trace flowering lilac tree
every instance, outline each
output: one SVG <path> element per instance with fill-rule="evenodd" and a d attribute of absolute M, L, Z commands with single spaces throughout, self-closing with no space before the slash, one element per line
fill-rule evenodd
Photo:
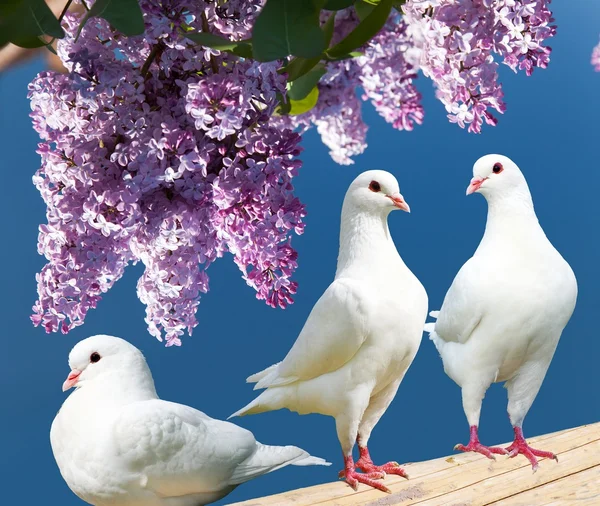
<path fill-rule="evenodd" d="M 304 131 L 315 125 L 335 162 L 347 164 L 366 148 L 367 125 L 361 119 L 361 101 L 368 101 L 397 130 L 411 130 L 425 119 L 415 81 L 419 69 L 432 80 L 452 122 L 473 132 L 498 121 L 492 112 L 505 112 L 497 70 L 499 61 L 530 76 L 535 67 L 547 67 L 550 51 L 544 41 L 555 34 L 547 0 L 297 0 L 129 0 L 85 2 L 86 14 L 38 18 L 28 40 L 47 45 L 43 33 L 59 38 L 58 53 L 69 74 L 42 72 L 30 85 L 33 124 L 42 139 L 38 149 L 43 163 L 33 179 L 48 207 L 47 224 L 40 227 L 39 250 L 49 261 L 37 277 L 39 298 L 32 319 L 49 331 L 67 332 L 84 321 L 87 312 L 122 275 L 127 264 L 141 261 L 146 268 L 138 284 L 138 297 L 146 304 L 148 331 L 168 345 L 179 345 L 181 336 L 197 324 L 195 316 L 200 294 L 208 291 L 207 267 L 218 257 L 231 253 L 247 284 L 272 307 L 286 307 L 298 287 L 290 278 L 297 264 L 290 237 L 303 232 L 304 207 L 293 194 L 292 179 L 301 166 L 299 142 Z M 39 0 L 16 0 L 16 4 L 35 3 Z"/>

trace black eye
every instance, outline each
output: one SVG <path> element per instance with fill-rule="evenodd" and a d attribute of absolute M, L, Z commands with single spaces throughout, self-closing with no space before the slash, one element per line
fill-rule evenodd
<path fill-rule="evenodd" d="M 498 162 L 494 164 L 493 168 L 493 172 L 496 174 L 498 174 L 502 172 L 503 171 L 503 167 L 501 163 Z"/>
<path fill-rule="evenodd" d="M 381 187 L 379 183 L 378 182 L 373 180 L 370 184 L 369 187 L 370 190 L 374 192 L 378 192 L 381 191 Z"/>
<path fill-rule="evenodd" d="M 90 362 L 92 363 L 96 363 L 101 359 L 101 355 L 99 353 L 95 352 L 90 355 Z"/>

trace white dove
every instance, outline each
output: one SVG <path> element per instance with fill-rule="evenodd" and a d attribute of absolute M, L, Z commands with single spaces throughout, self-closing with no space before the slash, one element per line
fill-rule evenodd
<path fill-rule="evenodd" d="M 75 494 L 88 503 L 99 506 L 199 506 L 218 500 L 246 481 L 288 465 L 330 465 L 322 459 L 313 457 L 298 447 L 267 446 L 257 442 L 252 433 L 231 423 L 213 419 L 191 407 L 158 399 L 151 373 L 141 352 L 128 342 L 112 336 L 98 335 L 79 342 L 69 354 L 70 373 L 62 389 L 77 388 L 66 400 L 53 422 L 50 434 L 52 449 L 62 476 Z"/>
<path fill-rule="evenodd" d="M 522 454 L 528 458 L 535 472 L 538 466 L 537 457 L 556 458 L 554 453 L 529 448 L 522 431 L 523 421 L 537 394 L 553 356 L 560 337 L 574 310 L 577 294 L 577 283 L 572 269 L 548 240 L 537 219 L 528 185 L 518 166 L 505 156 L 492 154 L 480 158 L 474 165 L 472 179 L 466 193 L 480 192 L 488 202 L 487 224 L 483 238 L 473 257 L 464 264 L 447 293 L 440 311 L 430 313 L 438 322 L 425 325 L 442 358 L 445 372 L 462 388 L 463 407 L 470 426 L 470 440 L 467 446 L 457 445 L 455 449 L 463 451 L 476 451 L 492 459 L 494 453 L 515 456 Z M 508 392 L 508 414 L 514 429 L 514 442 L 507 448 L 486 447 L 478 441 L 478 426 L 482 401 L 487 389 L 494 382 L 504 382 Z"/>
<path fill-rule="evenodd" d="M 257 382 L 255 389 L 268 388 L 259 397 L 231 416 L 251 414 L 284 408 L 303 414 L 316 413 L 334 416 L 344 458 L 344 470 L 339 473 L 355 490 L 360 482 L 384 491 L 389 489 L 376 480 L 384 477 L 386 473 L 406 476 L 404 471 L 395 461 L 379 466 L 373 464 L 367 446 L 372 430 L 392 401 L 405 374 L 418 350 L 427 313 L 427 295 L 422 285 L 401 259 L 391 237 L 387 222 L 388 215 L 393 209 L 410 210 L 399 190 L 398 181 L 386 171 L 375 170 L 363 173 L 354 180 L 347 191 L 342 208 L 339 257 L 335 278 L 313 308 L 299 336 L 284 360 L 248 378 L 247 382 Z M 355 464 L 351 453 L 356 440 L 361 457 Z M 367 474 L 357 473 L 357 468 Z"/>

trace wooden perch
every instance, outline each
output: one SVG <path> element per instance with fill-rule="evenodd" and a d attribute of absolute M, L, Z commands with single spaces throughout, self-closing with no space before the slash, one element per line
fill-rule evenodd
<path fill-rule="evenodd" d="M 542 459 L 538 471 L 534 474 L 529 463 L 523 455 L 512 458 L 500 455 L 495 462 L 477 454 L 458 454 L 423 462 L 405 464 L 405 469 L 410 477 L 408 481 L 396 476 L 386 476 L 385 483 L 392 492 L 388 494 L 360 485 L 357 493 L 342 482 L 330 483 L 237 503 L 229 506 L 393 506 L 397 505 L 448 506 L 482 506 L 486 505 L 503 506 L 579 505 L 600 506 L 600 422 L 532 438 L 528 442 L 534 447 L 540 447 L 558 454 L 559 462 Z"/>

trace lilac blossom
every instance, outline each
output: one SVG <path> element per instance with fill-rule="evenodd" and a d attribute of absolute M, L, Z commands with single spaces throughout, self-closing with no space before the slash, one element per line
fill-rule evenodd
<path fill-rule="evenodd" d="M 366 137 L 368 127 L 362 119 L 359 89 L 362 88 L 361 100 L 369 100 L 384 119 L 398 130 L 412 130 L 415 124 L 421 124 L 424 116 L 420 95 L 413 83 L 418 69 L 411 60 L 411 42 L 407 32 L 407 25 L 394 12 L 380 32 L 361 49 L 361 57 L 328 63 L 327 74 L 322 77 L 318 85 L 319 99 L 315 107 L 303 115 L 282 117 L 278 124 L 300 129 L 304 131 L 312 126 L 316 126 L 322 140 L 330 149 L 330 155 L 337 163 L 347 165 L 353 163 L 352 157 L 362 153 L 367 148 Z M 332 43 L 339 41 L 358 25 L 359 21 L 352 8 L 337 12 Z"/>
<path fill-rule="evenodd" d="M 78 41 L 73 40 L 80 20 L 70 13 L 63 22 L 68 36 L 60 42 L 58 52 L 70 72 L 64 75 L 44 71 L 29 85 L 33 123 L 42 140 L 39 147 L 42 163 L 33 180 L 48 207 L 47 224 L 40 226 L 38 250 L 48 261 L 37 278 L 39 298 L 34 307 L 33 323 L 43 325 L 47 331 L 67 332 L 84 321 L 86 314 L 122 275 L 127 264 L 141 261 L 146 268 L 138 283 L 138 296 L 146 306 L 146 320 L 150 333 L 170 345 L 179 345 L 184 331 L 190 333 L 197 323 L 195 315 L 201 293 L 209 291 L 208 265 L 230 251 L 247 284 L 272 307 L 284 307 L 291 302 L 297 286 L 290 278 L 297 265 L 297 255 L 291 245 L 291 235 L 303 233 L 304 207 L 293 194 L 292 180 L 301 166 L 298 134 L 268 124 L 281 92 L 285 94 L 285 78 L 277 74 L 278 63 L 258 64 L 194 45 L 177 30 L 184 22 L 201 31 L 203 16 L 214 31 L 235 39 L 246 38 L 262 1 L 196 2 L 173 0 L 141 1 L 147 33 L 133 38 L 116 37 L 105 21 L 96 19 L 87 23 Z"/>
<path fill-rule="evenodd" d="M 449 120 L 463 127 L 468 126 L 470 132 L 480 133 L 483 122 L 494 125 L 498 122 L 491 110 L 502 114 L 505 110 L 502 87 L 498 80 L 496 54 L 503 58 L 503 62 L 515 71 L 522 70 L 529 76 L 536 67 L 544 68 L 548 65 L 551 49 L 543 44 L 555 34 L 552 15 L 548 7 L 551 0 L 407 0 L 403 8 L 414 46 L 420 51 L 419 63 L 424 75 L 432 79 L 437 89 L 437 96 L 446 107 Z"/>

